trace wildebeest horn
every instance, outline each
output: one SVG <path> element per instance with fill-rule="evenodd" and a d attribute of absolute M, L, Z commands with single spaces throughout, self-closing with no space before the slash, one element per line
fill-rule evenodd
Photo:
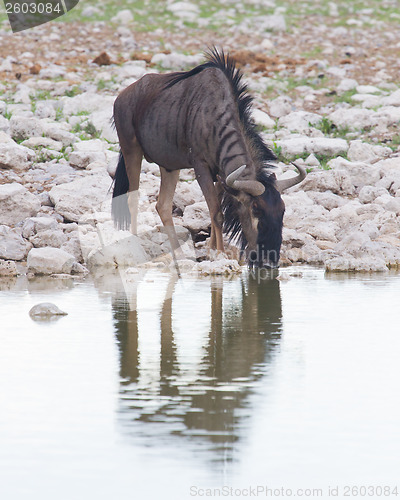
<path fill-rule="evenodd" d="M 285 190 L 301 182 L 306 176 L 306 170 L 303 166 L 295 164 L 293 161 L 292 164 L 296 167 L 299 172 L 300 173 L 296 176 L 286 179 L 277 180 L 275 184 L 276 189 L 281 193 Z"/>
<path fill-rule="evenodd" d="M 237 169 L 233 172 L 227 176 L 226 181 L 225 180 L 227 186 L 237 190 L 241 190 L 246 192 L 253 196 L 258 196 L 264 193 L 265 188 L 261 182 L 254 180 L 239 180 L 240 177 L 247 165 L 243 165 Z"/>

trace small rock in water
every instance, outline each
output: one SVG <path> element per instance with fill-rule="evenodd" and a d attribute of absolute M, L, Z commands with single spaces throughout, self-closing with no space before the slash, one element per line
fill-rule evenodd
<path fill-rule="evenodd" d="M 203 261 L 196 264 L 192 269 L 192 271 L 197 272 L 202 275 L 223 275 L 240 274 L 242 271 L 241 267 L 237 261 L 229 259 L 222 258 L 215 261 Z"/>
<path fill-rule="evenodd" d="M 54 319 L 60 316 L 63 316 L 68 314 L 58 308 L 55 304 L 51 303 L 39 303 L 31 308 L 29 312 L 30 317 L 35 320 L 45 320 Z"/>

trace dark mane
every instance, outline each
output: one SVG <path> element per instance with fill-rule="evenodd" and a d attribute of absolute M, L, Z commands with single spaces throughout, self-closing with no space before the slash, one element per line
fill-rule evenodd
<path fill-rule="evenodd" d="M 248 92 L 248 87 L 243 81 L 243 73 L 236 67 L 234 59 L 230 56 L 225 54 L 223 50 L 219 51 L 214 47 L 205 53 L 207 62 L 192 69 L 186 72 L 179 72 L 172 74 L 170 79 L 165 88 L 169 88 L 178 83 L 199 73 L 207 68 L 217 68 L 221 70 L 230 82 L 238 109 L 239 117 L 246 135 L 250 142 L 253 148 L 253 153 L 262 167 L 269 161 L 277 159 L 264 142 L 257 131 L 257 127 L 251 116 L 253 98 Z"/>

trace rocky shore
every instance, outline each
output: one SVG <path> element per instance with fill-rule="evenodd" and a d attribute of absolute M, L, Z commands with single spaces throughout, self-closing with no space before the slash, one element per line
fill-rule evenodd
<path fill-rule="evenodd" d="M 186 1 L 186 12 L 171 2 L 170 13 L 183 31 L 137 33 L 134 18 L 113 24 L 90 20 L 91 12 L 86 12 L 87 22 L 70 27 L 67 34 L 63 23 L 51 23 L 14 36 L 3 24 L 0 35 L 3 42 L 0 69 L 0 275 L 85 273 L 91 266 L 144 265 L 168 252 L 168 243 L 155 209 L 159 183 L 159 171 L 156 165 L 143 162 L 140 190 L 139 234 L 138 238 L 114 230 L 110 215 L 110 189 L 119 151 L 116 134 L 110 123 L 113 102 L 118 92 L 147 73 L 185 69 L 201 62 L 208 33 L 193 38 L 181 11 L 192 17 L 198 14 Z M 266 141 L 279 158 L 275 171 L 278 176 L 290 176 L 294 167 L 288 162 L 295 159 L 307 167 L 309 174 L 302 184 L 286 192 L 283 197 L 286 205 L 281 259 L 283 264 L 302 263 L 324 265 L 327 271 L 385 271 L 400 265 L 400 64 L 394 53 L 400 49 L 397 26 L 390 19 L 361 26 L 349 18 L 343 26 L 329 27 L 329 19 L 338 19 L 331 1 L 331 9 L 323 23 L 287 27 L 288 16 L 275 6 L 275 23 L 250 25 L 246 20 L 221 34 L 213 33 L 213 42 L 231 52 L 242 68 L 251 93 L 255 96 L 254 116 Z M 184 241 L 194 238 L 193 255 L 200 260 L 205 258 L 210 226 L 208 210 L 191 170 L 181 174 L 174 202 L 175 222 Z M 373 21 L 375 15 L 364 13 Z"/>

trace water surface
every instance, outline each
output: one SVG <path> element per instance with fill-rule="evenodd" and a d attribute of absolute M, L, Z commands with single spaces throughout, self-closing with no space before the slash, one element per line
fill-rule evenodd
<path fill-rule="evenodd" d="M 399 313 L 400 275 L 395 273 L 367 275 L 325 275 L 321 269 L 293 268 L 282 272 L 293 276 L 289 280 L 259 279 L 246 273 L 235 278 L 177 278 L 154 270 L 130 276 L 128 284 L 118 275 L 93 276 L 83 281 L 68 279 L 20 279 L 0 282 L 1 331 L 0 336 L 0 494 L 3 499 L 184 499 L 200 496 L 201 488 L 267 486 L 275 488 L 323 488 L 324 498 L 328 498 L 328 488 L 338 485 L 391 485 L 400 484 L 400 403 L 399 399 L 400 359 Z M 27 313 L 35 303 L 51 301 L 70 314 L 50 322 L 34 322 Z"/>

